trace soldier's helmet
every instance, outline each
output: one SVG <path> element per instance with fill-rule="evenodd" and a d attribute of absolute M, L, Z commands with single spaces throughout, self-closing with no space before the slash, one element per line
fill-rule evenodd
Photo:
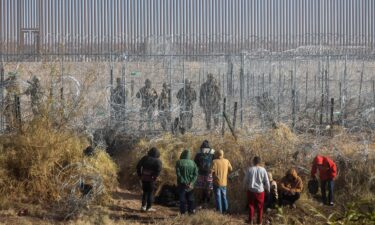
<path fill-rule="evenodd" d="M 31 81 L 34 83 L 38 84 L 39 82 L 39 78 L 38 77 L 34 75 L 33 77 L 32 75 Z"/>
<path fill-rule="evenodd" d="M 209 73 L 207 76 L 208 81 L 212 82 L 214 79 L 214 77 L 212 73 Z"/>
<path fill-rule="evenodd" d="M 186 78 L 184 82 L 186 83 L 184 84 L 191 84 L 192 82 L 192 81 Z"/>
<path fill-rule="evenodd" d="M 4 84 L 5 82 L 5 87 L 7 90 L 16 89 L 17 87 L 17 73 L 15 72 L 9 72 L 9 75 L 7 79 L 5 79 Z"/>
<path fill-rule="evenodd" d="M 192 83 L 191 80 L 187 79 L 185 79 L 185 83 L 184 81 L 185 87 L 190 88 Z"/>
<path fill-rule="evenodd" d="M 164 89 L 167 89 L 169 86 L 165 81 L 162 86 Z"/>
<path fill-rule="evenodd" d="M 13 81 L 17 79 L 17 72 L 9 72 L 8 77 L 6 80 L 8 80 Z"/>
<path fill-rule="evenodd" d="M 148 79 L 146 79 L 145 82 L 145 86 L 148 88 L 152 87 L 151 86 L 151 81 Z"/>
<path fill-rule="evenodd" d="M 117 77 L 119 78 L 116 78 L 116 82 L 118 86 L 119 85 L 121 84 L 121 78 Z"/>

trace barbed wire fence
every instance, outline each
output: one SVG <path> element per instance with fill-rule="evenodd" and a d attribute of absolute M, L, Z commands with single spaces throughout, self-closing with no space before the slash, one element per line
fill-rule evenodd
<path fill-rule="evenodd" d="M 365 58 L 355 58 L 337 55 L 315 56 L 305 56 L 259 55 L 243 53 L 239 55 L 210 55 L 194 56 L 194 61 L 186 56 L 168 55 L 151 55 L 142 57 L 129 55 L 124 55 L 114 59 L 110 62 L 102 62 L 106 69 L 100 71 L 100 83 L 107 83 L 105 90 L 98 90 L 104 93 L 103 106 L 107 112 L 102 112 L 115 124 L 128 125 L 127 131 L 135 131 L 134 125 L 141 120 L 137 118 L 140 108 L 139 100 L 135 95 L 142 86 L 145 79 L 150 79 L 154 88 L 160 93 L 162 83 L 167 82 L 171 88 L 171 114 L 178 114 L 179 106 L 175 96 L 178 90 L 184 87 L 185 78 L 190 79 L 195 90 L 199 95 L 200 86 L 206 81 L 208 73 L 213 74 L 220 88 L 221 98 L 226 98 L 228 113 L 234 111 L 234 103 L 238 102 L 239 123 L 241 128 L 263 126 L 266 118 L 286 123 L 297 129 L 303 125 L 303 121 L 309 118 L 313 124 L 338 124 L 351 127 L 363 120 L 367 127 L 372 125 L 374 118 L 375 96 L 374 91 L 373 60 Z M 69 68 L 70 72 L 64 69 L 64 61 L 60 61 L 60 78 L 56 82 L 77 99 L 81 94 L 80 79 L 74 76 L 80 76 L 70 64 Z M 117 77 L 121 78 L 121 84 L 127 92 L 127 101 L 121 106 L 117 106 L 111 99 L 111 92 L 115 87 L 114 80 Z M 5 71 L 2 65 L 2 103 L 5 95 L 5 85 L 4 81 L 10 71 Z M 152 130 L 159 130 L 157 109 L 152 116 Z M 121 121 L 113 117 L 112 108 L 118 108 L 123 115 Z M 198 102 L 194 102 L 195 117 L 202 114 Z M 27 87 L 26 81 L 20 81 L 21 86 Z M 2 127 L 4 131 L 5 120 L 2 116 Z M 194 126 L 194 130 L 201 130 L 200 126 Z M 87 95 L 91 93 L 81 93 Z"/>
<path fill-rule="evenodd" d="M 151 121 L 147 121 L 140 116 L 141 100 L 135 95 L 144 85 L 145 79 L 150 79 L 159 96 L 164 82 L 168 83 L 171 90 L 170 105 L 169 110 L 171 114 L 170 128 L 167 132 L 172 131 L 173 119 L 180 117 L 181 106 L 176 97 L 178 91 L 184 88 L 186 79 L 191 80 L 198 99 L 193 105 L 193 127 L 188 131 L 198 135 L 207 133 L 205 125 L 204 110 L 199 104 L 200 89 L 207 80 L 208 74 L 213 74 L 220 91 L 220 109 L 216 116 L 220 119 L 219 125 L 210 131 L 219 134 L 239 130 L 245 135 L 250 136 L 276 126 L 278 122 L 287 124 L 294 132 L 302 135 L 312 134 L 316 136 L 306 157 L 310 158 L 323 147 L 319 137 L 325 136 L 335 124 L 345 129 L 347 133 L 356 135 L 361 146 L 360 158 L 366 161 L 371 151 L 370 144 L 374 137 L 375 113 L 375 91 L 374 74 L 375 64 L 372 57 L 322 54 L 314 55 L 310 53 L 305 55 L 297 50 L 293 53 L 246 52 L 239 54 L 197 55 L 192 56 L 169 54 L 160 54 L 143 56 L 135 55 L 112 55 L 109 61 L 81 62 L 68 62 L 62 59 L 51 62 L 42 62 L 40 66 L 33 66 L 36 62 L 1 62 L 1 120 L 2 132 L 6 132 L 7 120 L 4 115 L 7 78 L 10 72 L 19 72 L 18 82 L 21 90 L 27 89 L 28 85 L 26 77 L 31 73 L 39 74 L 44 83 L 45 94 L 52 93 L 56 99 L 56 107 L 65 108 L 66 112 L 75 111 L 75 102 L 82 98 L 86 99 L 86 112 L 69 123 L 72 129 L 82 130 L 94 139 L 95 131 L 108 127 L 114 140 L 117 136 L 129 136 L 136 139 L 140 136 L 146 136 L 155 141 L 166 132 L 160 124 L 160 112 L 156 106 L 153 110 Z M 77 163 L 63 168 L 55 181 L 61 183 L 62 208 L 66 219 L 81 212 L 97 198 L 103 189 L 103 181 L 94 170 L 83 163 Z M 123 104 L 116 104 L 112 98 L 116 78 L 120 78 L 121 86 L 126 94 Z M 29 121 L 32 117 L 29 97 L 22 96 L 20 104 L 22 121 Z M 107 129 L 95 144 L 107 149 L 111 143 L 105 140 Z M 333 145 L 332 152 L 345 162 L 352 161 Z M 96 76 L 89 90 L 84 89 L 84 81 L 87 76 Z M 148 122 L 150 126 L 139 128 L 139 124 Z M 55 68 L 55 74 L 50 77 L 51 68 Z M 344 135 L 342 131 L 335 134 L 335 136 Z M 41 68 L 47 71 L 42 73 Z M 43 67 L 43 63 L 49 66 Z"/>
<path fill-rule="evenodd" d="M 230 54 L 203 54 L 183 55 L 177 54 L 173 44 L 167 42 L 159 43 L 154 40 L 147 54 L 129 54 L 117 52 L 110 54 L 102 54 L 95 57 L 81 55 L 78 61 L 63 52 L 59 55 L 40 54 L 35 58 L 32 53 L 28 57 L 24 55 L 14 55 L 11 61 L 1 58 L 1 102 L 4 110 L 5 85 L 9 72 L 17 72 L 20 65 L 28 66 L 39 62 L 46 63 L 56 71 L 53 78 L 45 76 L 41 79 L 51 80 L 44 88 L 54 89 L 54 95 L 63 99 L 64 95 L 74 102 L 82 95 L 91 100 L 96 99 L 95 104 L 86 114 L 83 119 L 75 121 L 74 126 L 84 127 L 90 135 L 98 129 L 109 124 L 121 133 L 138 134 L 157 134 L 163 132 L 160 125 L 160 113 L 157 109 L 153 110 L 149 129 L 139 130 L 139 123 L 147 122 L 140 118 L 141 100 L 135 96 L 146 79 L 151 79 L 153 88 L 160 94 L 162 83 L 167 82 L 171 88 L 170 111 L 172 120 L 179 117 L 180 107 L 176 98 L 177 91 L 185 86 L 185 78 L 190 79 L 199 99 L 200 86 L 207 80 L 207 74 L 212 73 L 219 86 L 221 98 L 219 116 L 223 121 L 223 100 L 226 99 L 226 111 L 233 127 L 251 131 L 260 131 L 276 122 L 287 123 L 295 132 L 305 132 L 336 124 L 352 129 L 373 129 L 375 111 L 374 70 L 373 54 L 355 54 L 336 47 L 320 46 L 304 46 L 282 52 L 271 52 L 262 48 L 263 44 L 259 43 L 255 51 Z M 196 100 L 194 106 L 193 127 L 189 132 L 200 133 L 205 132 L 204 111 Z M 115 78 L 120 78 L 122 88 L 128 93 L 124 102 L 119 105 L 113 102 L 111 97 L 115 84 Z M 91 92 L 81 92 L 83 78 L 91 67 L 94 71 L 97 81 L 93 85 L 95 90 Z M 23 96 L 21 108 L 23 120 L 31 117 L 29 99 Z M 6 122 L 3 109 L 1 116 L 1 130 L 5 132 Z M 19 82 L 24 90 L 28 85 L 24 75 Z M 120 119 L 115 117 L 114 109 L 120 111 Z M 34 69 L 34 73 L 42 73 Z M 216 132 L 222 129 L 217 127 Z"/>
<path fill-rule="evenodd" d="M 277 31 L 276 18 L 268 21 L 266 30 L 261 19 L 249 19 L 256 15 L 266 18 L 274 12 L 263 0 L 259 3 L 267 13 L 263 13 L 255 7 L 251 7 L 252 14 L 237 13 L 252 1 L 241 1 L 226 22 L 226 29 L 234 25 L 233 34 L 225 30 L 204 34 L 195 27 L 193 33 L 185 22 L 194 17 L 184 14 L 183 31 L 178 35 L 166 35 L 165 30 L 173 20 L 167 19 L 162 26 L 151 23 L 147 24 L 163 36 L 139 32 L 140 29 L 128 30 L 130 26 L 120 26 L 114 34 L 93 29 L 95 22 L 103 27 L 109 26 L 106 13 L 94 18 L 91 12 L 91 23 L 82 22 L 82 16 L 74 26 L 50 11 L 53 7 L 39 10 L 44 14 L 36 16 L 36 11 L 22 12 L 16 5 L 35 5 L 29 1 L 18 1 L 0 0 L 4 13 L 2 18 L 4 35 L 0 35 L 0 133 L 9 132 L 9 108 L 21 122 L 33 119 L 31 98 L 21 94 L 30 86 L 27 81 L 29 74 L 38 75 L 43 84 L 44 102 L 52 96 L 54 109 L 69 114 L 77 110 L 78 103 L 82 97 L 85 101 L 84 112 L 69 122 L 69 128 L 86 133 L 99 148 L 107 148 L 119 136 L 126 136 L 132 139 L 145 136 L 154 141 L 166 132 L 174 132 L 173 127 L 175 121 L 185 114 L 187 96 L 183 95 L 182 106 L 176 96 L 180 89 L 186 90 L 188 79 L 197 96 L 190 110 L 192 114 L 192 127 L 187 131 L 197 134 L 206 134 L 205 110 L 199 105 L 201 87 L 207 81 L 209 73 L 213 75 L 220 94 L 219 109 L 212 116 L 220 119 L 218 125 L 209 131 L 221 135 L 225 132 L 231 132 L 235 135 L 237 130 L 250 137 L 255 133 L 276 127 L 278 122 L 287 124 L 294 132 L 303 135 L 314 134 L 317 138 L 313 139 L 306 157 L 311 159 L 322 146 L 321 139 L 337 124 L 347 133 L 356 135 L 361 146 L 361 159 L 366 160 L 371 151 L 370 146 L 374 139 L 375 117 L 375 55 L 371 17 L 365 16 L 362 21 L 357 21 L 357 11 L 346 2 L 340 8 L 349 10 L 352 16 L 341 14 L 346 22 L 334 21 L 336 25 L 346 29 L 341 34 L 330 32 L 332 21 L 326 11 L 314 9 L 323 17 L 310 13 L 302 13 L 304 20 L 292 20 L 292 14 L 302 12 L 297 6 L 291 14 L 286 12 L 287 4 L 275 8 L 283 13 L 278 15 L 299 24 L 298 28 L 283 19 L 281 31 Z M 55 180 L 61 185 L 62 202 L 57 206 L 62 209 L 65 219 L 74 216 L 92 203 L 103 190 L 103 180 L 94 169 L 83 162 L 63 167 Z M 152 111 L 149 120 L 141 116 L 142 100 L 137 95 L 147 78 L 160 97 L 163 82 L 169 84 L 170 92 L 168 112 L 170 116 L 167 130 L 163 129 L 161 122 L 165 113 L 154 106 L 144 111 Z M 17 75 L 17 82 L 20 89 L 19 100 L 4 101 L 9 93 L 5 90 L 10 72 Z M 76 8 L 70 0 L 68 4 L 57 5 L 57 12 L 67 11 L 76 15 L 87 7 Z M 116 78 L 120 78 L 121 103 L 114 102 L 113 97 Z M 134 18 L 126 18 L 136 27 L 144 8 L 137 10 Z M 323 18 L 323 22 L 328 28 L 316 28 L 305 22 L 309 19 L 312 24 L 321 25 L 312 18 Z M 361 11 L 371 15 L 373 3 L 366 0 Z M 215 22 L 207 22 L 202 13 L 197 19 L 201 25 L 216 27 Z M 332 151 L 346 162 L 352 161 L 333 145 Z M 251 24 L 251 30 L 231 19 L 240 15 L 246 18 L 237 20 Z M 85 79 L 89 76 L 95 77 L 90 89 L 85 89 Z M 112 1 L 106 1 L 107 9 L 122 9 L 111 5 Z M 61 26 L 50 23 L 48 18 L 60 20 Z M 348 33 L 348 27 L 356 28 L 358 32 Z M 103 2 L 96 0 L 93 6 L 97 8 Z M 311 11 L 304 0 L 304 11 Z M 228 10 L 224 5 L 218 4 L 223 12 Z M 92 27 L 86 32 L 81 28 L 88 25 Z M 44 18 L 45 22 L 37 22 L 34 18 Z M 344 131 L 338 131 L 334 136 L 344 135 Z M 210 6 L 224 1 L 211 1 Z M 178 19 L 178 14 L 172 14 L 172 18 Z M 291 33 L 299 28 L 301 33 Z M 130 0 L 138 5 L 140 1 Z M 122 1 L 116 0 L 115 6 Z M 139 124 L 148 124 L 141 128 Z M 197 9 L 201 6 L 195 3 Z"/>

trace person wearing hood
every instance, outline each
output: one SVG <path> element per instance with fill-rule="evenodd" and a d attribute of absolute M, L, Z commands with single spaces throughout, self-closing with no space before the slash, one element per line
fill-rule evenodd
<path fill-rule="evenodd" d="M 225 159 L 223 150 L 219 150 L 217 153 L 217 159 L 213 160 L 212 171 L 214 183 L 214 192 L 216 203 L 216 208 L 219 212 L 224 213 L 226 213 L 228 209 L 227 190 L 227 180 L 228 174 L 231 170 L 232 172 L 232 167 L 229 161 L 230 160 Z"/>
<path fill-rule="evenodd" d="M 311 175 L 312 179 L 316 179 L 316 174 L 319 169 L 319 174 L 321 187 L 321 191 L 323 204 L 327 204 L 331 206 L 333 206 L 334 205 L 333 198 L 334 180 L 337 174 L 337 169 L 336 165 L 333 161 L 333 160 L 328 157 L 319 155 L 317 155 L 314 159 L 311 171 Z M 328 185 L 328 201 L 327 203 L 326 188 Z"/>
<path fill-rule="evenodd" d="M 196 191 L 195 189 L 198 204 L 206 207 L 210 202 L 213 189 L 213 180 L 211 168 L 212 168 L 212 164 L 214 157 L 215 150 L 211 148 L 208 141 L 204 140 L 199 150 L 194 159 L 199 171 L 198 170 L 199 175 L 195 187 Z"/>
<path fill-rule="evenodd" d="M 137 174 L 140 178 L 142 182 L 143 195 L 142 198 L 142 204 L 141 211 L 156 211 L 151 208 L 153 199 L 153 194 L 155 181 L 160 174 L 162 167 L 162 163 L 160 159 L 160 153 L 157 148 L 153 147 L 148 151 L 147 155 L 140 160 L 137 165 Z"/>
<path fill-rule="evenodd" d="M 279 183 L 280 196 L 279 201 L 280 205 L 284 205 L 288 204 L 289 205 L 293 208 L 295 208 L 295 203 L 300 197 L 300 192 L 301 194 L 303 188 L 303 184 L 302 179 L 298 176 L 297 172 L 294 168 L 290 168 L 287 172 L 285 176 L 283 177 Z"/>
<path fill-rule="evenodd" d="M 186 203 L 187 205 L 187 209 L 189 214 L 193 214 L 195 211 L 193 191 L 195 182 L 196 182 L 198 174 L 198 170 L 197 166 L 194 161 L 190 159 L 190 150 L 185 150 L 181 153 L 180 160 L 176 164 L 176 170 L 178 190 L 179 195 L 180 207 L 180 213 L 185 215 L 186 211 Z"/>

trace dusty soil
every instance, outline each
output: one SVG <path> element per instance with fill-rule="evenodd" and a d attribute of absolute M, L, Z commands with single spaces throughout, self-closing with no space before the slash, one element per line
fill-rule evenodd
<path fill-rule="evenodd" d="M 157 205 L 153 206 L 156 210 L 156 212 L 149 213 L 140 211 L 141 204 L 140 202 L 141 194 L 139 193 L 128 191 L 120 188 L 113 192 L 113 202 L 109 206 L 98 208 L 94 207 L 90 210 L 98 210 L 108 215 L 110 219 L 115 221 L 124 220 L 128 222 L 135 222 L 148 224 L 149 223 L 154 223 L 158 221 L 177 216 L 178 212 L 178 208 L 169 208 Z M 0 211 L 0 224 L 12 225 L 19 224 L 38 224 L 42 225 L 57 224 L 68 224 L 69 222 L 61 220 L 60 216 L 47 213 L 48 214 L 42 216 L 38 215 L 32 215 L 32 209 L 33 205 L 24 205 L 22 208 Z M 80 219 L 80 215 L 78 217 L 74 219 Z M 26 214 L 22 212 L 26 210 Z M 19 215 L 23 213 L 25 215 Z"/>
<path fill-rule="evenodd" d="M 178 208 L 174 207 L 170 208 L 159 205 L 153 205 L 157 212 L 143 212 L 140 210 L 141 204 L 140 200 L 141 196 L 141 193 L 118 188 L 117 190 L 113 192 L 113 202 L 106 207 L 101 207 L 99 208 L 93 207 L 89 209 L 94 214 L 98 212 L 102 213 L 108 216 L 111 221 L 115 224 L 119 222 L 142 224 L 153 224 L 178 216 Z M 80 216 L 70 221 L 62 221 L 58 215 L 54 215 L 47 211 L 35 213 L 33 209 L 33 205 L 24 205 L 23 208 L 8 210 L 4 210 L 0 211 L 0 224 L 13 225 L 23 224 L 27 225 L 32 224 L 44 225 L 57 224 L 75 224 L 75 220 L 85 221 L 87 218 L 87 211 L 86 213 L 86 217 Z M 333 209 L 333 208 L 319 205 L 319 203 L 313 199 L 299 201 L 296 209 L 291 209 L 288 207 L 284 207 L 282 214 L 288 216 L 293 216 L 297 222 L 302 223 L 306 222 L 306 218 L 313 219 L 309 222 L 314 222 L 314 216 L 312 217 L 311 205 L 321 212 L 326 212 L 328 216 Z M 245 224 L 247 217 L 247 213 L 240 214 L 230 214 L 230 224 Z M 277 210 L 273 210 L 265 213 L 264 218 L 264 224 L 275 224 L 277 216 Z M 24 215 L 20 215 L 25 210 L 29 211 Z M 89 222 L 83 224 L 90 224 Z"/>
<path fill-rule="evenodd" d="M 140 210 L 141 206 L 141 202 L 140 201 L 141 197 L 141 193 L 137 193 L 122 189 L 118 189 L 114 194 L 113 197 L 115 200 L 113 205 L 109 207 L 110 213 L 110 218 L 114 220 L 123 219 L 129 221 L 135 221 L 141 223 L 151 223 L 166 219 L 167 218 L 174 217 L 178 215 L 178 208 L 170 208 L 158 205 L 154 205 L 153 208 L 156 209 L 156 212 L 143 212 Z"/>

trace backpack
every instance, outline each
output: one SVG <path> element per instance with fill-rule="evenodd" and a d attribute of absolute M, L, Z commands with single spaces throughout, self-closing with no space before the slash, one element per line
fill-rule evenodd
<path fill-rule="evenodd" d="M 169 207 L 173 207 L 178 206 L 179 197 L 178 195 L 177 186 L 173 185 L 163 185 L 161 189 L 160 193 L 155 199 L 155 203 Z"/>
<path fill-rule="evenodd" d="M 199 168 L 202 172 L 207 173 L 209 173 L 210 172 L 213 158 L 213 155 L 209 153 L 201 153 L 200 159 L 200 163 Z"/>
<path fill-rule="evenodd" d="M 310 194 L 315 195 L 318 193 L 319 189 L 319 183 L 317 179 L 313 179 L 309 181 L 308 184 L 308 189 Z"/>

